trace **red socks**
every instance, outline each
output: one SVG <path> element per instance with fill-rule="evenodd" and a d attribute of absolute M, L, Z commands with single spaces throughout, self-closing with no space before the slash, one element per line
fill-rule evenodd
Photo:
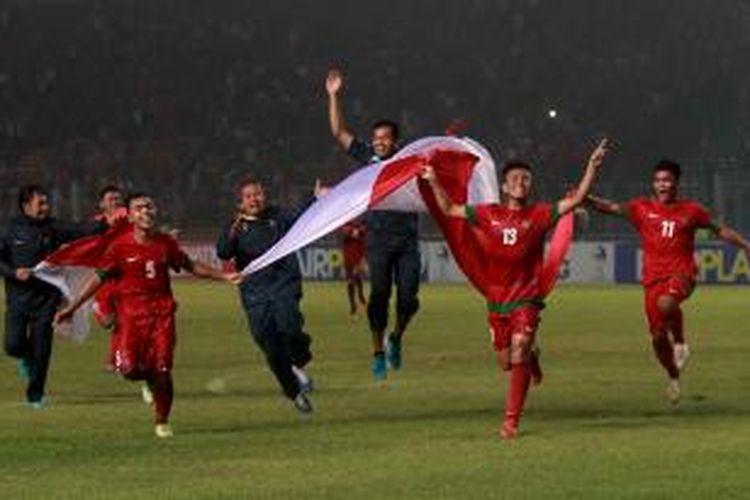
<path fill-rule="evenodd" d="M 511 365 L 510 386 L 507 394 L 504 425 L 507 427 L 517 428 L 523 408 L 532 375 L 529 363 L 522 363 Z"/>

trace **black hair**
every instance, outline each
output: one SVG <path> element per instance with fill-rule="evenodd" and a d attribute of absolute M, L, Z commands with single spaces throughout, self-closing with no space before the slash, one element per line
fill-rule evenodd
<path fill-rule="evenodd" d="M 516 169 L 524 170 L 530 173 L 532 172 L 532 167 L 528 164 L 517 160 L 508 161 L 504 166 L 502 170 L 502 179 L 504 180 L 509 172 L 513 170 L 518 170 Z"/>
<path fill-rule="evenodd" d="M 373 131 L 379 128 L 386 127 L 390 129 L 393 136 L 395 140 L 400 140 L 400 129 L 399 125 L 395 122 L 391 120 L 383 119 L 384 120 L 379 120 L 375 122 L 372 126 Z"/>
<path fill-rule="evenodd" d="M 133 201 L 140 198 L 152 198 L 151 195 L 145 192 L 141 191 L 134 191 L 136 192 L 129 193 L 126 199 L 125 204 L 125 205 L 129 211 L 130 210 L 130 206 L 132 202 Z"/>
<path fill-rule="evenodd" d="M 47 191 L 39 185 L 35 184 L 31 184 L 22 187 L 19 191 L 17 201 L 19 210 L 23 212 L 24 205 L 31 201 L 36 195 L 48 195 Z"/>
<path fill-rule="evenodd" d="M 679 180 L 681 176 L 681 166 L 677 162 L 667 159 L 662 159 L 653 167 L 652 174 L 661 171 L 666 171 L 672 173 L 676 180 Z"/>
<path fill-rule="evenodd" d="M 247 176 L 240 181 L 237 185 L 236 191 L 237 195 L 241 195 L 243 190 L 248 186 L 252 185 L 256 185 L 263 188 L 264 184 L 260 178 L 253 176 Z"/>
<path fill-rule="evenodd" d="M 103 187 L 98 191 L 98 199 L 101 200 L 108 194 L 111 193 L 121 193 L 122 191 L 120 188 L 114 185 L 107 185 Z"/>

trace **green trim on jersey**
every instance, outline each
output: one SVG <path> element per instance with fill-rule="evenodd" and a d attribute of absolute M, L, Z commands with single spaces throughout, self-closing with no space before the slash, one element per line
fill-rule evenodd
<path fill-rule="evenodd" d="M 96 269 L 95 272 L 101 281 L 105 281 L 111 277 L 111 272 L 101 269 Z"/>
<path fill-rule="evenodd" d="M 469 223 L 474 226 L 476 226 L 478 221 L 477 220 L 476 207 L 473 205 L 465 205 L 465 212 L 466 218 Z"/>
<path fill-rule="evenodd" d="M 558 203 L 552 203 L 552 223 L 555 224 L 559 221 L 560 217 L 560 215 Z"/>
<path fill-rule="evenodd" d="M 486 302 L 489 313 L 508 314 L 517 309 L 528 306 L 534 306 L 544 310 L 545 305 L 544 300 L 540 298 L 533 298 L 529 299 L 521 299 L 516 301 L 504 303 Z"/>

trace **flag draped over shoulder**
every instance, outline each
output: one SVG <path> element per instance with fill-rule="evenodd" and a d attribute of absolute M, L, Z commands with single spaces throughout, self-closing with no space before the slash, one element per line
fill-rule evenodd
<path fill-rule="evenodd" d="M 73 299 L 81 292 L 84 285 L 95 273 L 110 243 L 119 236 L 130 230 L 131 226 L 127 224 L 121 224 L 103 234 L 85 237 L 74 241 L 62 247 L 48 256 L 33 269 L 33 275 L 38 279 L 46 282 L 58 288 L 63 296 L 64 303 Z M 78 309 L 70 323 L 66 323 L 56 326 L 55 333 L 81 341 L 85 339 L 89 332 L 89 318 L 91 310 L 91 300 Z"/>
<path fill-rule="evenodd" d="M 483 293 L 491 277 L 484 273 L 485 250 L 491 243 L 488 236 L 472 226 L 465 219 L 446 217 L 440 212 L 429 187 L 419 177 L 423 166 L 428 163 L 434 167 L 437 176 L 447 193 L 456 203 L 476 205 L 499 202 L 499 192 L 494 161 L 484 147 L 469 138 L 440 136 L 420 139 L 403 148 L 392 158 L 371 164 L 356 171 L 337 185 L 324 197 L 318 200 L 305 211 L 285 236 L 264 254 L 249 264 L 241 273 L 247 275 L 257 271 L 319 239 L 369 210 L 391 210 L 413 212 L 429 211 L 436 220 L 459 267 L 478 290 Z M 541 279 L 542 290 L 546 296 L 554 285 L 561 265 L 569 248 L 573 233 L 573 220 L 571 215 L 567 215 L 558 222 L 551 240 Z"/>

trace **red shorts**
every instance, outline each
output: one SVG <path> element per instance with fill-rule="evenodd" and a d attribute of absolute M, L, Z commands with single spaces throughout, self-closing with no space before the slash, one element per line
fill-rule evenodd
<path fill-rule="evenodd" d="M 664 318 L 658 307 L 658 299 L 660 296 L 667 295 L 674 297 L 679 304 L 685 301 L 691 294 L 694 288 L 694 283 L 691 279 L 681 276 L 669 276 L 652 282 L 645 286 L 645 310 L 649 326 L 650 333 L 662 331 L 665 327 Z"/>
<path fill-rule="evenodd" d="M 139 298 L 135 300 L 119 297 L 117 308 L 116 327 L 110 343 L 111 354 L 115 370 L 126 378 L 135 380 L 147 378 L 153 374 L 172 371 L 173 355 L 175 343 L 175 323 L 174 316 L 176 305 L 171 297 L 146 300 Z"/>
<path fill-rule="evenodd" d="M 510 347 L 511 339 L 514 335 L 520 335 L 534 337 L 540 322 L 540 315 L 541 309 L 533 305 L 529 305 L 520 307 L 506 314 L 502 314 L 494 312 L 490 312 L 488 318 L 491 337 L 494 347 L 497 352 L 503 351 Z"/>

